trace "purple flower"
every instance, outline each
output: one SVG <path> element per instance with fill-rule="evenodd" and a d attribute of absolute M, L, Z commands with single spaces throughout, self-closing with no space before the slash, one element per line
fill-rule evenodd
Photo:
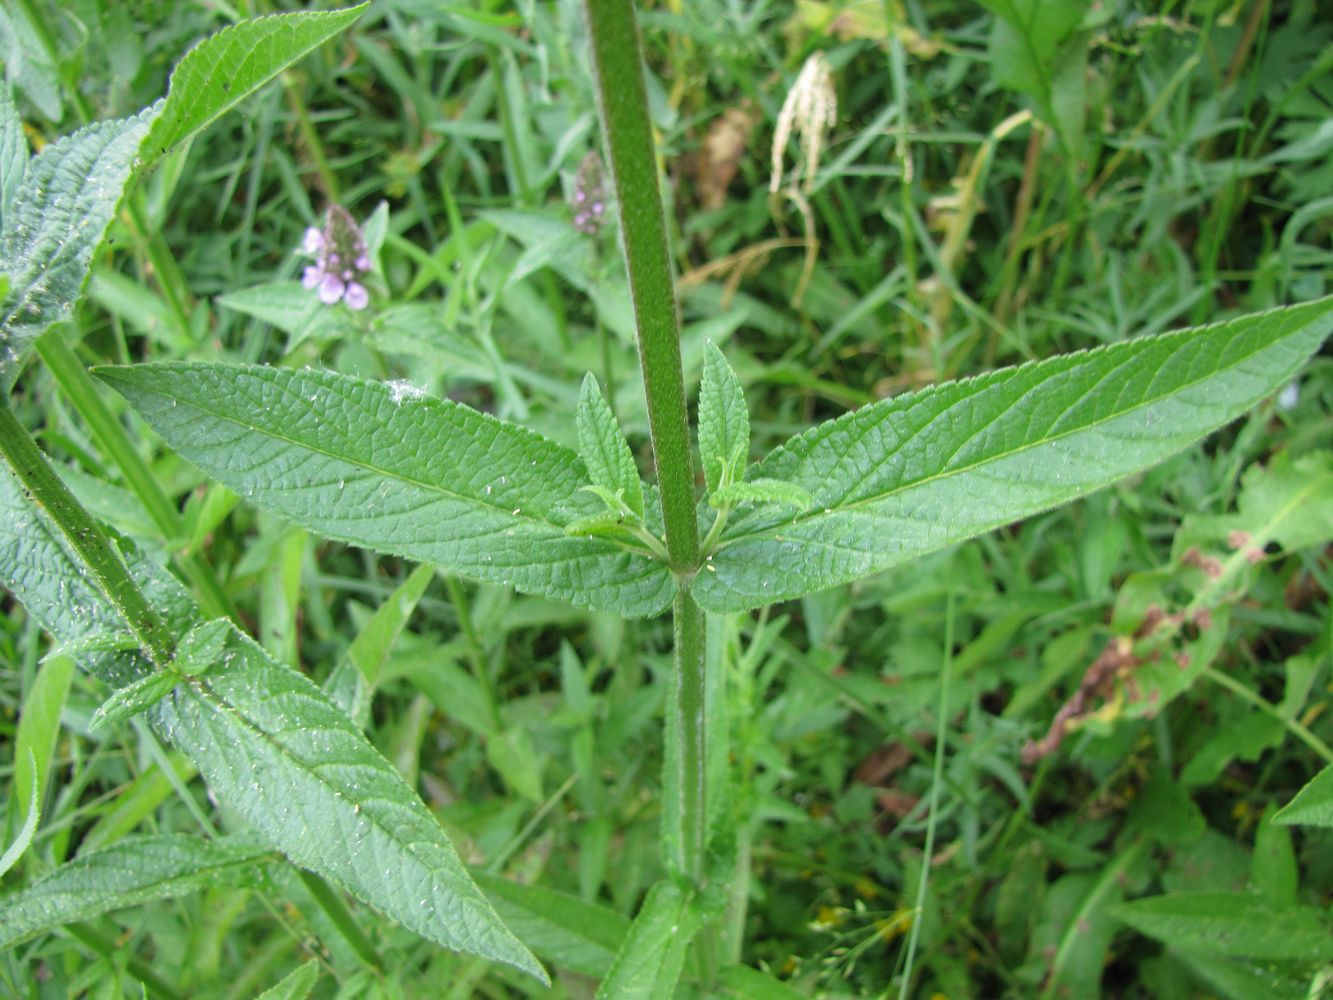
<path fill-rule="evenodd" d="M 364 284 L 356 280 L 372 268 L 363 232 L 353 218 L 344 208 L 335 204 L 327 208 L 322 228 L 310 227 L 305 232 L 301 249 L 304 253 L 315 258 L 315 263 L 303 269 L 302 283 L 305 288 L 316 291 L 320 302 L 331 306 L 342 300 L 350 309 L 359 311 L 369 305 L 369 293 Z"/>
<path fill-rule="evenodd" d="M 604 221 L 605 207 L 605 196 L 603 188 L 603 172 L 600 158 L 596 152 L 589 152 L 581 162 L 570 201 L 574 209 L 573 224 L 582 233 L 594 235 L 599 231 Z"/>

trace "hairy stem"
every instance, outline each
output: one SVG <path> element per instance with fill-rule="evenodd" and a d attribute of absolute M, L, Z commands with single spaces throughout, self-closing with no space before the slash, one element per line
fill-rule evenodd
<path fill-rule="evenodd" d="M 0 404 L 0 450 L 33 501 L 44 510 L 82 561 L 99 588 L 158 666 L 165 667 L 172 659 L 173 641 L 156 612 L 145 598 L 106 536 L 61 480 L 7 404 Z"/>
<path fill-rule="evenodd" d="M 700 542 L 695 511 L 697 503 L 682 371 L 677 312 L 636 21 L 632 0 L 586 0 L 602 122 L 620 212 L 622 237 L 636 322 L 653 449 L 661 491 L 668 561 L 676 575 L 678 590 L 674 605 L 675 677 L 668 712 L 663 841 L 667 864 L 698 886 L 703 885 L 707 826 L 707 719 L 705 711 L 706 619 L 688 589 L 700 561 Z M 718 952 L 718 926 L 714 920 L 703 928 L 696 945 L 705 982 L 714 975 Z"/>

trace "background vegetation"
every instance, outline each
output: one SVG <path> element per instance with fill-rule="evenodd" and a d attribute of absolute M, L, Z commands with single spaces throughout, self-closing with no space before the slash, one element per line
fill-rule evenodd
<path fill-rule="evenodd" d="M 1171 940 L 1116 903 L 1162 892 L 1248 892 L 1266 914 L 1333 901 L 1333 843 L 1327 828 L 1275 826 L 1270 817 L 1330 759 L 1333 361 L 1325 348 L 1296 385 L 1204 446 L 1090 499 L 874 579 L 721 624 L 734 708 L 733 749 L 753 823 L 745 956 L 811 996 L 897 995 L 910 936 L 918 935 L 910 996 L 1315 996 L 1321 953 L 1217 959 L 1218 941 Z M 933 381 L 1323 295 L 1332 272 L 1333 19 L 1312 0 L 1057 3 L 1032 0 L 777 3 L 703 0 L 645 4 L 642 17 L 681 296 L 687 383 L 697 383 L 706 338 L 720 344 L 745 383 L 758 454 L 817 419 Z M 85 364 L 198 357 L 334 368 L 446 395 L 574 444 L 573 410 L 585 371 L 601 378 L 640 458 L 647 459 L 647 424 L 615 224 L 582 233 L 570 199 L 600 146 L 580 4 L 380 1 L 357 24 L 160 167 L 126 204 L 85 306 L 60 336 Z M 632 913 L 658 875 L 656 789 L 669 629 L 662 621 L 619 621 L 320 541 L 256 510 L 162 448 L 111 392 L 99 394 L 128 424 L 174 506 L 168 531 L 48 371 L 34 362 L 18 384 L 15 404 L 84 503 L 118 530 L 166 552 L 202 556 L 265 649 L 323 682 L 351 654 L 385 599 L 410 595 L 407 627 L 389 630 L 367 732 L 436 810 L 471 862 Z M 378 977 L 291 876 L 251 889 L 217 887 L 39 939 L 0 956 L 0 984 L 18 996 L 137 996 L 135 962 L 182 996 L 251 997 L 313 955 L 325 995 L 502 996 L 541 991 L 534 981 L 434 948 L 360 907 L 353 913 L 392 970 Z M 169 68 L 192 42 L 230 21 L 285 5 L 26 0 L 3 8 L 4 62 L 36 146 L 86 121 L 130 114 L 162 95 Z M 14 887 L 81 851 L 139 831 L 208 831 L 230 823 L 182 759 L 141 726 L 86 732 L 102 686 L 77 674 L 62 708 L 38 838 L 5 884 Z M 301 236 L 335 202 L 365 221 L 376 258 L 366 311 L 322 307 L 299 285 Z M 814 52 L 825 57 L 837 104 L 816 165 L 793 137 L 775 196 L 772 143 L 787 93 Z M 46 640 L 14 601 L 0 615 L 0 736 L 11 746 Z M 912 919 L 925 856 L 934 862 L 920 920 Z M 587 983 L 568 975 L 554 995 L 588 996 Z M 1050 730 L 1069 698 L 1074 725 Z M 32 38 L 45 23 L 55 60 Z M 1158 637 L 1155 660 L 1132 641 Z"/>

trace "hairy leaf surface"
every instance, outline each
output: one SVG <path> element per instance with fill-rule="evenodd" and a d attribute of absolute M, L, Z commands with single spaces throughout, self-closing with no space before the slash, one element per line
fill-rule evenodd
<path fill-rule="evenodd" d="M 452 402 L 431 399 L 412 387 L 382 384 L 333 373 L 212 364 L 164 364 L 100 370 L 101 377 L 121 391 L 173 448 L 241 495 L 324 536 L 443 566 L 453 572 L 592 608 L 633 616 L 656 614 L 670 602 L 675 585 L 666 566 L 605 540 L 566 536 L 566 525 L 601 511 L 600 502 L 580 489 L 588 480 L 583 465 L 571 451 L 526 430 Z"/>
<path fill-rule="evenodd" d="M 6 213 L 0 239 L 0 270 L 10 275 L 11 290 L 0 309 L 0 390 L 12 386 L 22 355 L 29 343 L 53 324 L 68 319 L 88 277 L 94 251 L 100 245 L 121 198 L 140 145 L 157 111 L 156 105 L 131 118 L 95 123 L 47 146 L 31 162 L 14 195 L 13 208 Z"/>
<path fill-rule="evenodd" d="M 368 2 L 353 8 L 321 12 L 301 12 L 273 15 L 240 22 L 219 32 L 196 45 L 180 61 L 172 72 L 168 95 L 145 146 L 146 158 L 155 158 L 199 132 L 283 70 L 349 26 L 369 7 Z"/>
<path fill-rule="evenodd" d="M 505 927 L 467 873 L 440 826 L 410 786 L 326 695 L 304 675 L 274 660 L 249 638 L 232 628 L 221 662 L 189 683 L 183 683 L 153 709 L 155 722 L 196 764 L 215 794 L 235 809 L 295 863 L 324 875 L 426 938 L 445 946 L 510 964 L 545 981 L 546 975 L 532 955 Z"/>
<path fill-rule="evenodd" d="M 651 888 L 624 941 L 612 967 L 597 992 L 597 997 L 607 1000 L 667 1000 L 674 996 L 689 945 L 701 922 L 699 911 L 688 895 L 672 882 L 660 881 Z"/>
<path fill-rule="evenodd" d="M 19 891 L 0 899 L 0 950 L 66 923 L 91 919 L 103 913 L 220 885 L 254 885 L 257 866 L 274 857 L 271 851 L 245 838 L 228 838 L 211 841 L 179 834 L 137 836 L 66 862 Z"/>
<path fill-rule="evenodd" d="M 705 344 L 699 402 L 698 432 L 701 460 L 709 492 L 716 492 L 720 487 L 741 477 L 748 462 L 750 433 L 749 418 L 740 381 L 719 348 L 710 341 Z"/>
<path fill-rule="evenodd" d="M 719 550 L 691 587 L 701 606 L 712 612 L 740 611 L 854 580 L 1079 497 L 1168 457 L 1241 414 L 1290 379 L 1333 327 L 1333 298 L 1011 368 L 869 405 L 791 439 L 751 470 L 749 476 L 794 482 L 813 496 L 814 508 L 793 518 L 760 511 L 727 526 Z"/>

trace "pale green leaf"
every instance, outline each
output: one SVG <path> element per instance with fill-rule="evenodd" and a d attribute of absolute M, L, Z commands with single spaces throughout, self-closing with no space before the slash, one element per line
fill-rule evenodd
<path fill-rule="evenodd" d="M 0 233 L 13 207 L 19 189 L 25 176 L 29 160 L 29 147 L 11 95 L 7 87 L 0 87 Z"/>
<path fill-rule="evenodd" d="M 592 484 L 620 498 L 626 506 L 642 519 L 644 511 L 644 495 L 634 459 L 613 412 L 603 396 L 595 378 L 588 373 L 583 380 L 576 416 L 580 447 L 579 451 L 586 467 Z"/>
<path fill-rule="evenodd" d="M 748 463 L 750 431 L 748 414 L 740 381 L 719 348 L 711 340 L 704 347 L 702 378 L 699 397 L 698 430 L 701 459 L 708 489 L 711 493 L 741 478 Z"/>
<path fill-rule="evenodd" d="M 606 540 L 566 536 L 566 525 L 601 511 L 600 502 L 580 490 L 587 476 L 576 454 L 531 432 L 452 402 L 427 398 L 418 391 L 326 372 L 212 364 L 170 364 L 100 370 L 101 377 L 124 393 L 143 416 L 181 454 L 243 496 L 322 535 L 441 566 L 459 574 L 627 616 L 656 614 L 671 601 L 675 583 L 664 564 Z"/>
<path fill-rule="evenodd" d="M 61 122 L 63 111 L 60 75 L 34 25 L 20 6 L 11 2 L 0 6 L 0 62 L 4 66 L 6 82 L 21 90 L 42 116 L 54 123 Z"/>
<path fill-rule="evenodd" d="M 181 679 L 180 675 L 168 670 L 160 670 L 140 678 L 114 691 L 95 711 L 89 722 L 89 732 L 95 732 L 105 727 L 113 725 L 142 713 L 166 697 Z"/>
<path fill-rule="evenodd" d="M 304 1000 L 313 988 L 319 977 L 319 960 L 311 959 L 293 971 L 277 984 L 259 995 L 255 1000 Z"/>
<path fill-rule="evenodd" d="M 190 630 L 178 642 L 172 664 L 172 668 L 184 675 L 195 676 L 205 673 L 221 659 L 231 633 L 231 624 L 223 618 L 203 623 Z"/>
<path fill-rule="evenodd" d="M 26 775 L 29 788 L 23 822 L 14 840 L 0 857 L 0 877 L 8 872 L 28 848 L 35 834 L 39 819 L 39 802 L 38 795 L 39 777 L 35 756 L 30 748 L 26 753 L 18 756 L 14 768 L 15 776 Z M 18 790 L 17 781 L 14 787 Z"/>
<path fill-rule="evenodd" d="M 289 349 L 312 337 L 318 338 L 350 335 L 355 329 L 346 310 L 332 309 L 320 302 L 317 295 L 297 281 L 288 281 L 261 285 L 223 295 L 217 300 L 220 305 L 260 320 L 290 335 Z"/>
<path fill-rule="evenodd" d="M 1163 941 L 1178 949 L 1208 952 L 1236 959 L 1333 961 L 1333 925 L 1319 909 L 1303 906 L 1275 907 L 1250 894 L 1234 892 L 1184 892 L 1121 903 L 1111 908 L 1111 915 L 1142 933 Z"/>
<path fill-rule="evenodd" d="M 289 66 L 352 24 L 370 5 L 366 2 L 353 8 L 321 12 L 298 12 L 257 18 L 237 23 L 200 42 L 181 59 L 172 73 L 168 95 L 145 145 L 147 159 L 160 157 L 207 126 Z"/>
<path fill-rule="evenodd" d="M 1274 822 L 1286 825 L 1304 825 L 1333 827 L 1333 765 L 1326 767 L 1299 791 L 1291 801 L 1275 815 Z"/>
<path fill-rule="evenodd" d="M 94 252 L 101 243 L 122 196 L 140 146 L 156 112 L 156 106 L 130 118 L 92 124 L 47 146 L 32 160 L 14 196 L 13 210 L 6 213 L 0 239 L 0 270 L 10 275 L 11 291 L 0 307 L 0 390 L 11 387 L 27 345 L 50 326 L 69 318 L 87 280 Z"/>
<path fill-rule="evenodd" d="M 20 890 L 0 898 L 0 949 L 7 948 L 32 936 L 72 922 L 89 920 L 106 912 L 221 885 L 251 885 L 257 881 L 257 867 L 274 856 L 271 852 L 246 839 L 230 838 L 208 841 L 181 834 L 138 836 L 68 861 Z"/>
<path fill-rule="evenodd" d="M 628 931 L 630 922 L 617 912 L 571 895 L 543 887 L 516 882 L 476 869 L 473 876 L 507 926 L 532 951 L 556 965 L 596 978 L 606 975 Z"/>
<path fill-rule="evenodd" d="M 1288 381 L 1333 328 L 1333 298 L 1002 370 L 870 405 L 791 439 L 751 470 L 753 476 L 795 483 L 814 496 L 814 508 L 796 517 L 760 510 L 728 525 L 710 564 L 714 571 L 700 575 L 691 589 L 708 612 L 739 611 L 855 580 L 1081 496 L 1168 457 L 1241 414 Z"/>
<path fill-rule="evenodd" d="M 20 811 L 14 819 L 28 815 L 21 810 L 35 796 L 39 801 L 60 733 L 60 717 L 66 703 L 71 685 L 74 661 L 66 656 L 57 655 L 47 659 L 37 672 L 24 698 L 14 743 L 16 765 L 31 756 L 36 770 L 30 773 L 26 767 L 16 767 L 13 788 Z"/>
<path fill-rule="evenodd" d="M 404 628 L 436 572 L 431 566 L 418 566 L 375 612 L 349 647 L 347 658 L 368 684 L 375 684 L 394 644 Z"/>
<path fill-rule="evenodd" d="M 719 971 L 718 984 L 724 995 L 742 1000 L 799 1000 L 807 994 L 797 990 L 773 976 L 750 966 L 738 965 L 730 965 Z"/>
<path fill-rule="evenodd" d="M 505 927 L 467 874 L 436 819 L 393 767 L 319 688 L 303 675 L 272 659 L 252 640 L 232 628 L 221 662 L 203 675 L 181 685 L 153 710 L 158 728 L 195 762 L 210 788 L 296 864 L 321 874 L 435 943 L 510 964 L 545 981 L 545 973 L 533 957 Z"/>
<path fill-rule="evenodd" d="M 623 943 L 609 972 L 597 992 L 597 997 L 606 1000 L 669 1000 L 674 996 L 689 945 L 701 922 L 700 913 L 690 898 L 673 882 L 660 881 L 651 888 Z"/>
<path fill-rule="evenodd" d="M 746 503 L 782 505 L 802 512 L 811 506 L 813 499 L 808 491 L 796 484 L 768 478 L 760 478 L 742 482 L 734 482 L 720 487 L 710 494 L 708 503 L 715 508 L 731 507 Z"/>

